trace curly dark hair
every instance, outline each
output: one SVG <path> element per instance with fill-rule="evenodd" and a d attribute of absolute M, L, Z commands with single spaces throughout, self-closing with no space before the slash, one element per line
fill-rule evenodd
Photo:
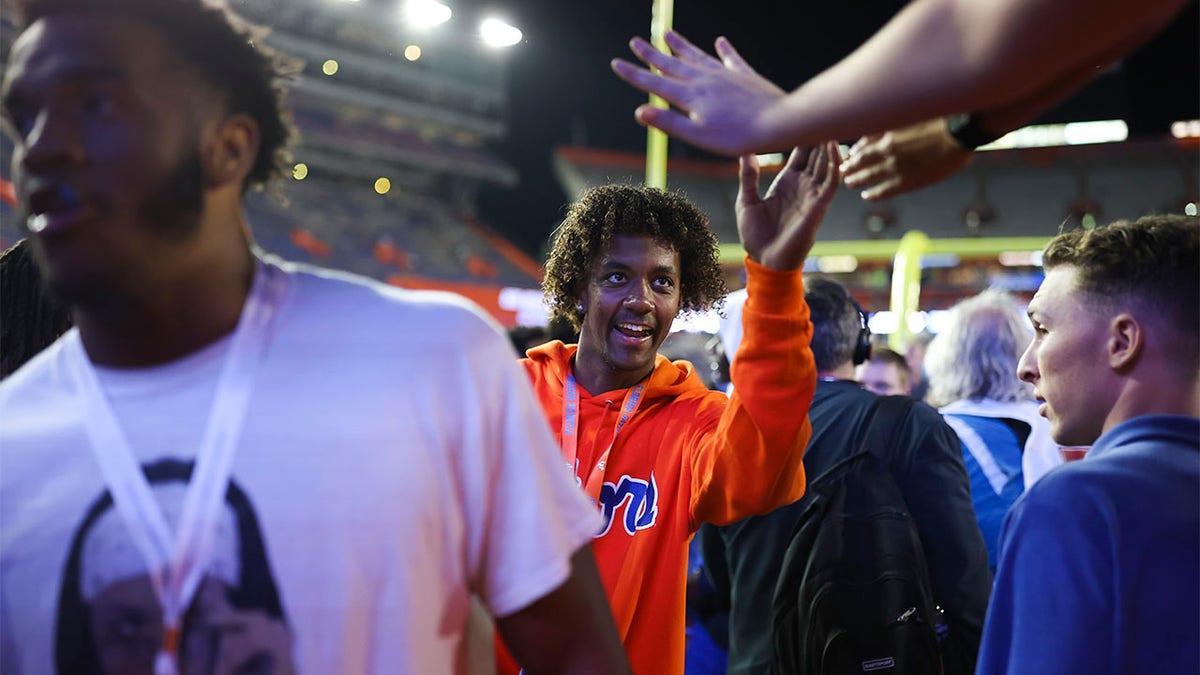
<path fill-rule="evenodd" d="M 550 305 L 551 318 L 569 321 L 577 330 L 581 327 L 583 314 L 577 305 L 585 289 L 590 271 L 616 235 L 649 236 L 680 253 L 682 311 L 703 311 L 717 305 L 727 293 L 718 258 L 718 240 L 710 229 L 707 216 L 681 195 L 653 188 L 627 184 L 609 184 L 590 189 L 571 206 L 566 217 L 555 233 L 553 246 L 547 262 L 543 288 Z"/>
<path fill-rule="evenodd" d="M 285 108 L 285 81 L 299 70 L 297 63 L 266 47 L 262 41 L 267 30 L 249 24 L 218 0 L 11 0 L 19 28 L 23 30 L 41 18 L 63 12 L 71 12 L 126 16 L 152 25 L 164 34 L 170 47 L 224 97 L 229 114 L 246 114 L 256 121 L 260 135 L 260 147 L 243 189 L 259 188 L 286 174 L 291 164 L 289 146 L 296 136 L 290 115 Z"/>

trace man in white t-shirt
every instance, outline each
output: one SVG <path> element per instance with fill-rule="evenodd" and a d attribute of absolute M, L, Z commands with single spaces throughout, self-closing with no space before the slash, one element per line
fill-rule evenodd
<path fill-rule="evenodd" d="M 275 59 L 225 9 L 197 0 L 25 0 L 3 83 L 3 113 L 14 144 L 13 171 L 21 218 L 47 288 L 71 307 L 76 327 L 0 384 L 0 672 L 157 672 L 465 673 L 490 670 L 489 630 L 475 631 L 473 597 L 488 611 L 515 655 L 530 672 L 619 673 L 628 669 L 588 544 L 600 520 L 563 471 L 554 442 L 501 333 L 475 306 L 453 296 L 402 291 L 350 276 L 263 259 L 251 250 L 242 211 L 242 193 L 279 175 L 290 134 L 282 116 Z M 467 647 L 475 635 L 485 645 L 474 660 Z"/>

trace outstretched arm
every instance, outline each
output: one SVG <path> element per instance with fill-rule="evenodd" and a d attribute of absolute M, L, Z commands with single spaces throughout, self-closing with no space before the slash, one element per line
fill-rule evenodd
<path fill-rule="evenodd" d="M 878 201 L 922 188 L 940 181 L 961 169 L 967 164 L 974 148 L 963 147 L 948 131 L 946 119 L 940 117 L 900 129 L 864 136 L 854 145 L 841 169 L 846 186 L 862 190 L 862 198 L 869 201 Z M 1020 100 L 989 110 L 976 112 L 975 116 L 981 129 L 993 137 L 998 137 L 1026 123 L 1064 99 L 1095 76 L 1099 70 L 1095 65 L 1088 64 L 1064 75 L 1044 88 Z M 1128 52 L 1153 34 L 1147 27 L 1143 32 L 1130 34 L 1124 42 L 1113 45 L 1096 63 L 1106 63 Z"/>
<path fill-rule="evenodd" d="M 816 368 L 810 345 L 812 326 L 804 300 L 802 267 L 838 185 L 836 145 L 830 144 L 794 152 L 763 197 L 758 194 L 759 170 L 754 157 L 743 157 L 737 211 L 739 233 L 747 253 L 747 300 L 742 312 L 743 338 L 730 367 L 735 390 L 729 402 L 715 409 L 720 415 L 697 415 L 703 422 L 696 424 L 692 458 L 692 526 L 705 522 L 723 524 L 768 511 L 801 498 L 805 485 L 802 454 L 812 432 L 807 413 L 815 390 Z"/>
<path fill-rule="evenodd" d="M 1027 98 L 1080 68 L 1099 66 L 1118 57 L 1166 24 L 1187 0 L 915 0 L 854 53 L 786 95 L 748 67 L 725 38 L 717 39 L 717 61 L 672 32 L 666 36 L 673 55 L 661 54 L 643 40 L 635 39 L 631 46 L 638 58 L 662 72 L 656 74 L 619 59 L 612 64 L 618 75 L 639 89 L 660 95 L 678 109 L 669 111 L 643 105 L 636 113 L 639 121 L 709 150 L 726 154 L 767 151 L 837 138 L 849 138 L 905 126 L 954 112 L 996 109 Z M 1114 45 L 1125 50 L 1114 54 Z"/>

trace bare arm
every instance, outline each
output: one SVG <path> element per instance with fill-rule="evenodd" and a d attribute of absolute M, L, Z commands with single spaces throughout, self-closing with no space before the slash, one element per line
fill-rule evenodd
<path fill-rule="evenodd" d="M 569 673 L 575 675 L 601 675 L 630 673 L 629 664 L 619 637 L 590 546 L 585 546 L 572 557 L 571 575 L 554 591 L 521 610 L 496 620 L 497 627 L 507 647 L 527 675 L 538 675 L 544 673 Z"/>
<path fill-rule="evenodd" d="M 964 167 L 970 158 L 973 149 L 963 147 L 948 133 L 944 118 L 939 117 L 903 128 L 862 137 L 851 150 L 849 158 L 841 167 L 847 187 L 862 189 L 862 198 L 869 201 L 878 201 L 922 188 L 940 181 Z M 1015 129 L 1061 101 L 1098 74 L 1100 67 L 1089 63 L 1082 66 L 1026 97 L 1000 107 L 975 113 L 981 127 L 996 136 Z M 1122 42 L 1112 45 L 1096 62 L 1107 63 L 1129 52 L 1152 35 L 1158 28 L 1145 26 L 1142 32 L 1132 33 Z"/>
<path fill-rule="evenodd" d="M 1183 0 L 915 0 L 855 52 L 787 95 L 770 90 L 722 37 L 717 44 L 719 60 L 699 61 L 681 36 L 669 33 L 668 42 L 675 56 L 661 55 L 641 39 L 631 45 L 640 59 L 662 71 L 661 76 L 619 60 L 612 65 L 618 74 L 636 87 L 662 96 L 679 110 L 662 110 L 644 105 L 637 110 L 638 120 L 712 151 L 729 154 L 764 151 L 885 131 L 954 112 L 999 109 L 1038 94 L 1069 74 L 1113 60 L 1162 27 L 1187 1 Z"/>

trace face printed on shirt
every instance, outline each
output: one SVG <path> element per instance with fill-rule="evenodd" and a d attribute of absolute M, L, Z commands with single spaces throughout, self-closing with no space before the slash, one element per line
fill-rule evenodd
<path fill-rule="evenodd" d="M 107 494 L 92 507 L 76 535 L 69 557 L 59 605 L 56 642 L 60 670 L 67 672 L 152 675 L 155 657 L 163 644 L 162 612 L 144 561 Z M 238 487 L 231 483 L 225 507 L 219 517 L 209 566 L 183 620 L 178 657 L 182 673 L 295 673 L 291 652 L 292 641 L 258 529 L 252 506 Z M 179 519 L 191 463 L 168 460 L 149 466 L 146 471 L 166 519 L 174 528 Z"/>

